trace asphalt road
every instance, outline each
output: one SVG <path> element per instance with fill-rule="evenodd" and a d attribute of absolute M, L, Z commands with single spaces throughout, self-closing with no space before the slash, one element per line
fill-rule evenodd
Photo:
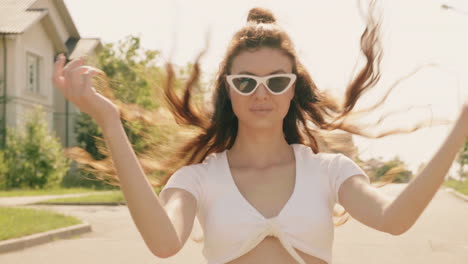
<path fill-rule="evenodd" d="M 366 226 L 351 218 L 344 226 L 335 228 L 335 242 L 333 250 L 333 264 L 364 264 L 368 263 L 391 264 L 440 264 L 468 264 L 468 204 L 441 188 L 413 227 L 406 233 L 400 236 L 394 236 L 377 231 Z M 190 239 L 178 255 L 167 259 L 161 259 L 153 256 L 146 246 L 134 224 L 126 206 L 26 206 L 37 208 L 45 208 L 76 216 L 92 224 L 93 232 L 85 234 L 73 239 L 58 240 L 47 244 L 37 246 L 20 251 L 12 252 L 0 255 L 0 263 L 5 264 L 56 264 L 111 263 L 115 264 L 126 263 L 144 264 L 189 263 L 200 264 L 205 263 L 202 254 L 202 244 L 198 244 Z M 381 189 L 392 196 L 396 196 L 406 185 L 402 184 L 392 184 Z M 197 221 L 192 235 L 200 235 L 199 225 Z"/>

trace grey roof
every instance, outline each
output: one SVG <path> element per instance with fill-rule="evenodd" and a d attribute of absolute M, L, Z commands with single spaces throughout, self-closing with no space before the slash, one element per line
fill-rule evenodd
<path fill-rule="evenodd" d="M 0 9 L 7 8 L 14 8 L 22 10 L 26 10 L 28 8 L 34 3 L 38 0 L 0 0 Z"/>
<path fill-rule="evenodd" d="M 22 33 L 28 28 L 43 17 L 47 15 L 48 11 L 44 9 L 27 9 L 38 0 L 0 0 L 0 33 L 4 33 L 17 34 Z"/>
<path fill-rule="evenodd" d="M 78 58 L 84 55 L 86 55 L 95 50 L 97 46 L 101 44 L 100 39 L 96 38 L 83 38 L 79 39 L 71 54 L 70 53 L 69 59 L 73 59 Z"/>
<path fill-rule="evenodd" d="M 38 6 L 38 0 L 0 0 L 0 33 L 13 34 L 20 34 L 24 32 L 32 25 L 36 23 L 49 13 L 48 9 L 36 8 L 31 8 L 31 6 Z M 71 59 L 81 57 L 82 55 L 86 55 L 102 47 L 102 45 L 99 38 L 81 38 L 75 27 L 66 7 L 63 2 L 63 0 L 55 0 L 54 2 L 62 18 L 64 19 L 68 26 L 67 28 L 71 34 L 62 48 L 68 52 Z"/>

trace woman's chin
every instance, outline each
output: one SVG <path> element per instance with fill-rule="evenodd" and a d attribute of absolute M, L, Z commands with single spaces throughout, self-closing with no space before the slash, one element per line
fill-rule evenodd
<path fill-rule="evenodd" d="M 252 119 L 245 123 L 248 128 L 251 129 L 271 129 L 278 125 L 274 120 L 266 119 Z M 282 125 L 281 123 L 280 125 Z"/>

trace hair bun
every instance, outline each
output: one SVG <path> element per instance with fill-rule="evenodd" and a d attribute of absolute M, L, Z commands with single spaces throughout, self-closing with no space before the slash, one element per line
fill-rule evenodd
<path fill-rule="evenodd" d="M 247 22 L 251 22 L 252 21 L 258 23 L 273 23 L 277 22 L 273 14 L 270 10 L 263 8 L 255 7 L 250 10 L 247 18 Z"/>

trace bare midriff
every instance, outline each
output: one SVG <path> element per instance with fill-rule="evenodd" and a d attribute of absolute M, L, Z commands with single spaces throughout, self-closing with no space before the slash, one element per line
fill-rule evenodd
<path fill-rule="evenodd" d="M 239 264 L 258 263 L 281 264 L 297 264 L 297 262 L 287 251 L 276 237 L 268 236 L 261 242 L 257 246 L 247 253 L 227 263 L 228 264 Z M 323 260 L 305 253 L 299 250 L 295 249 L 307 264 L 327 264 L 327 262 Z"/>

